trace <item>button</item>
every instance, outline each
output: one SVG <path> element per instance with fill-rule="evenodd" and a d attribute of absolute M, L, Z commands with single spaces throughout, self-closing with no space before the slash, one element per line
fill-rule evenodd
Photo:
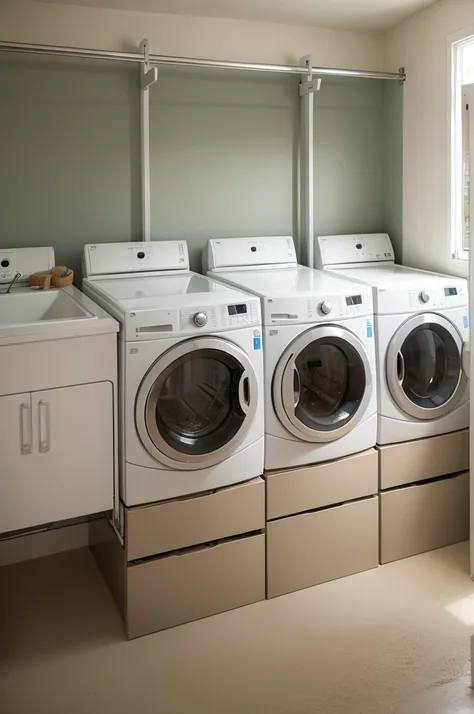
<path fill-rule="evenodd" d="M 332 309 L 332 307 L 331 303 L 327 301 L 322 301 L 324 302 L 320 303 L 319 308 L 320 312 L 324 315 L 326 315 L 330 313 Z"/>
<path fill-rule="evenodd" d="M 207 315 L 207 314 L 203 312 L 199 312 L 195 314 L 193 319 L 196 326 L 201 327 L 205 326 L 206 325 L 208 320 Z"/>
<path fill-rule="evenodd" d="M 10 265 L 10 260 L 8 259 L 2 259 L 0 265 L 4 268 L 8 268 Z"/>
<path fill-rule="evenodd" d="M 141 251 L 140 250 L 137 254 L 137 258 L 141 260 L 144 259 L 145 255 L 145 252 Z"/>

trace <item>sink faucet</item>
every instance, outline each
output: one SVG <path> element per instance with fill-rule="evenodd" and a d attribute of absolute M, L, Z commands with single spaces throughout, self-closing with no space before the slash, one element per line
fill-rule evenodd
<path fill-rule="evenodd" d="M 21 272 L 17 272 L 11 281 L 8 287 L 5 292 L 6 294 L 10 293 L 11 290 L 16 281 L 22 276 Z"/>

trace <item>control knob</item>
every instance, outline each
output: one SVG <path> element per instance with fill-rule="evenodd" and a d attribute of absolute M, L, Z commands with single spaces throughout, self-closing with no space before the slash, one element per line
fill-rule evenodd
<path fill-rule="evenodd" d="M 194 320 L 195 325 L 199 327 L 202 327 L 206 325 L 208 320 L 207 314 L 203 312 L 197 312 L 194 316 L 193 320 Z"/>
<path fill-rule="evenodd" d="M 320 303 L 319 308 L 320 312 L 324 315 L 326 315 L 330 313 L 332 309 L 332 304 L 328 301 L 322 301 L 324 302 Z"/>
<path fill-rule="evenodd" d="M 424 290 L 420 292 L 419 296 L 420 300 L 424 303 L 426 303 L 429 301 L 430 297 L 428 293 Z"/>

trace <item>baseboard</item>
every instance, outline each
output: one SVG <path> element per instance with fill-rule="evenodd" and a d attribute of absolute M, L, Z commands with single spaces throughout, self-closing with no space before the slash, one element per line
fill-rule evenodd
<path fill-rule="evenodd" d="M 88 531 L 90 525 L 86 522 L 68 526 L 0 541 L 0 567 L 61 552 L 87 547 L 89 543 Z"/>

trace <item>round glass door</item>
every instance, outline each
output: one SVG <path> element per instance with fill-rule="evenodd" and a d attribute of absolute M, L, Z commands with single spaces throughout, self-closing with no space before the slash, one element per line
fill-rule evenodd
<path fill-rule="evenodd" d="M 387 355 L 387 380 L 392 397 L 399 407 L 409 415 L 421 419 L 434 419 L 449 413 L 462 397 L 465 379 L 462 367 L 462 338 L 452 324 L 445 318 L 432 314 L 424 314 L 410 318 L 396 333 L 390 345 Z"/>
<path fill-rule="evenodd" d="M 281 422 L 291 433 L 307 441 L 321 442 L 332 441 L 348 433 L 361 419 L 372 392 L 372 381 L 369 361 L 365 348 L 358 338 L 341 327 L 321 326 L 305 332 L 292 343 L 281 358 L 274 375 L 273 390 L 274 405 Z"/>
<path fill-rule="evenodd" d="M 242 441 L 249 428 L 256 407 L 257 383 L 253 368 L 244 352 L 227 341 L 210 338 L 182 342 L 157 360 L 143 380 L 138 394 L 136 408 L 136 421 L 140 437 L 147 450 L 155 457 L 182 468 L 200 468 L 214 464 L 229 456 L 233 448 Z"/>

